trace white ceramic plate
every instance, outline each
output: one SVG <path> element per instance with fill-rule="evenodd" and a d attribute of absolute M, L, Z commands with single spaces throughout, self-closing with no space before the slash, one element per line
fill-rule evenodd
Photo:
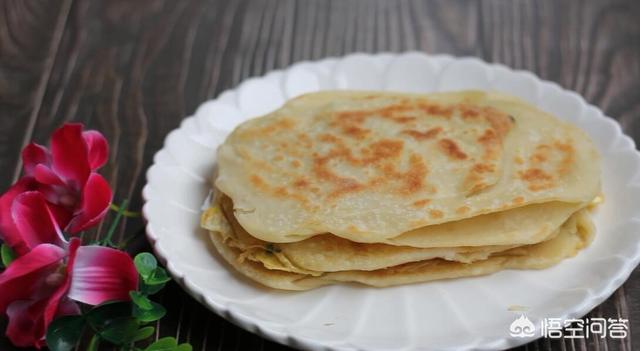
<path fill-rule="evenodd" d="M 578 95 L 528 73 L 468 58 L 407 53 L 403 54 L 354 55 L 296 64 L 285 70 L 274 71 L 262 77 L 249 79 L 239 86 L 200 106 L 196 112 L 166 137 L 164 148 L 155 155 L 154 163 L 147 173 L 148 182 L 143 191 L 148 237 L 173 276 L 191 295 L 217 313 L 243 327 L 284 344 L 315 350 L 387 349 L 398 350 L 436 349 L 501 349 L 525 343 L 534 338 L 514 338 L 509 335 L 509 326 L 520 314 L 508 311 L 511 305 L 527 306 L 526 316 L 539 328 L 542 317 L 579 318 L 608 297 L 625 281 L 640 259 L 640 207 L 636 199 L 640 198 L 640 159 L 632 139 L 622 133 L 620 126 Z M 199 225 L 200 210 L 209 190 L 208 180 L 215 164 L 215 149 L 238 123 L 277 108 L 286 100 L 306 92 L 329 89 L 358 89 L 424 92 L 464 89 L 469 88 L 503 91 L 520 97 L 584 129 L 595 141 L 603 157 L 603 185 L 606 201 L 595 217 L 598 232 L 593 244 L 577 256 L 549 269 L 526 271 L 507 270 L 488 276 L 418 284 L 382 289 L 345 285 L 330 286 L 302 293 L 281 292 L 258 287 L 232 272 L 218 257 Z"/>

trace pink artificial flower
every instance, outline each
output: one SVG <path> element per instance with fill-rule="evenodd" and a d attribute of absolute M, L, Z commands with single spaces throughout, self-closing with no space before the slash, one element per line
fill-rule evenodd
<path fill-rule="evenodd" d="M 0 275 L 0 314 L 8 314 L 9 322 L 6 334 L 14 345 L 25 347 L 29 346 L 42 347 L 47 328 L 53 319 L 58 316 L 78 314 L 80 310 L 74 301 L 94 305 L 113 300 L 130 300 L 129 291 L 137 289 L 138 275 L 132 258 L 124 252 L 101 246 L 81 246 L 80 238 L 73 238 L 69 243 L 65 240 L 54 216 L 42 194 L 37 191 L 27 191 L 16 196 L 11 207 L 11 212 L 16 229 L 20 236 L 13 238 L 19 246 L 27 248 L 27 252 L 11 263 Z"/>
<path fill-rule="evenodd" d="M 34 143 L 27 145 L 22 152 L 24 176 L 5 193 L 0 198 L 0 237 L 20 255 L 27 253 L 24 247 L 15 246 L 16 238 L 20 236 L 12 219 L 11 213 L 12 203 L 16 196 L 26 191 L 36 190 L 43 194 L 60 227 L 73 235 L 98 223 L 108 211 L 112 196 L 111 188 L 105 179 L 95 171 L 106 163 L 108 156 L 108 145 L 106 139 L 97 131 L 83 131 L 83 124 L 67 123 L 54 132 L 51 139 L 51 150 Z"/>

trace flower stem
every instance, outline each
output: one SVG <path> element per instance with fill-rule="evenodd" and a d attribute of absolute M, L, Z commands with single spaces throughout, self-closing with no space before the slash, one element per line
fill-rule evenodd
<path fill-rule="evenodd" d="M 100 342 L 100 338 L 98 334 L 94 334 L 91 339 L 89 344 L 87 348 L 88 351 L 97 351 Z"/>
<path fill-rule="evenodd" d="M 105 238 L 102 240 L 102 244 L 114 247 L 117 246 L 112 243 L 111 239 L 124 213 L 127 209 L 128 203 L 128 199 L 124 199 L 120 205 L 116 216 L 110 226 Z"/>
<path fill-rule="evenodd" d="M 141 212 L 131 211 L 126 210 L 123 212 L 123 216 L 127 217 L 132 218 L 140 217 L 142 215 Z M 118 212 L 120 211 L 120 206 L 117 205 L 112 203 L 109 208 L 113 211 Z"/>
<path fill-rule="evenodd" d="M 124 239 L 123 241 L 118 244 L 118 249 L 122 250 L 126 250 L 127 246 L 135 239 L 139 237 L 145 233 L 145 227 L 142 227 L 141 229 L 137 231 L 133 234 L 125 238 Z"/>

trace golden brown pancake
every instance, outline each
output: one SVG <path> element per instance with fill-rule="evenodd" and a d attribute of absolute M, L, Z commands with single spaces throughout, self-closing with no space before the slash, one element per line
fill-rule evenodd
<path fill-rule="evenodd" d="M 327 91 L 309 94 L 288 101 L 282 108 L 239 125 L 217 150 L 218 173 L 214 177 L 215 198 L 200 220 L 220 254 L 240 273 L 268 287 L 290 290 L 302 290 L 342 282 L 355 282 L 378 287 L 487 274 L 504 269 L 541 269 L 572 256 L 591 242 L 594 232 L 588 211 L 600 196 L 600 169 L 598 151 L 584 132 L 515 97 L 493 92 L 468 91 L 419 95 L 382 92 Z"/>
<path fill-rule="evenodd" d="M 225 195 L 215 197 L 212 207 L 203 213 L 202 226 L 208 230 L 220 232 L 228 245 L 241 251 L 240 258 L 260 262 L 268 268 L 317 275 L 323 272 L 353 270 L 374 270 L 411 262 L 438 258 L 466 263 L 484 259 L 495 253 L 519 246 L 513 245 L 472 246 L 421 248 L 374 243 L 356 243 L 327 233 L 293 243 L 269 243 L 253 237 L 240 226 L 233 213 L 231 200 Z M 557 234 L 557 226 L 539 241 L 547 239 Z"/>
<path fill-rule="evenodd" d="M 593 240 L 594 228 L 586 209 L 579 211 L 561 227 L 557 236 L 549 240 L 536 244 L 523 246 L 491 255 L 487 259 L 466 263 L 436 259 L 407 263 L 383 269 L 369 271 L 353 270 L 315 274 L 296 273 L 279 269 L 268 269 L 262 263 L 241 258 L 242 251 L 228 244 L 231 234 L 224 232 L 230 230 L 231 226 L 220 227 L 220 231 L 210 231 L 210 237 L 216 248 L 225 260 L 236 270 L 252 280 L 273 288 L 288 290 L 306 290 L 321 286 L 343 282 L 354 282 L 379 287 L 384 287 L 405 284 L 489 274 L 505 269 L 543 269 L 575 255 Z"/>
<path fill-rule="evenodd" d="M 536 204 L 556 203 L 577 209 L 592 200 L 599 193 L 600 181 L 598 155 L 593 143 L 582 131 L 516 98 L 502 94 L 470 91 L 421 95 L 395 93 L 333 91 L 308 94 L 289 101 L 281 108 L 265 116 L 250 120 L 237 127 L 218 150 L 219 173 L 215 185 L 232 199 L 237 220 L 252 236 L 268 242 L 280 243 L 300 241 L 319 234 L 328 233 L 356 242 L 384 242 L 406 246 L 406 241 L 393 242 L 393 238 L 425 227 Z"/>

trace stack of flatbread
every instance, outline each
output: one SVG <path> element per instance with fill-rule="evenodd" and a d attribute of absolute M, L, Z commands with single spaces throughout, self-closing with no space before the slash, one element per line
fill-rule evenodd
<path fill-rule="evenodd" d="M 203 213 L 202 224 L 221 255 L 230 265 L 249 278 L 272 288 L 302 290 L 340 282 L 357 282 L 378 287 L 486 274 L 505 269 L 541 269 L 574 255 L 591 242 L 594 232 L 589 210 L 600 197 L 600 170 L 598 153 L 590 139 L 581 130 L 518 99 L 504 94 L 470 91 L 422 95 L 375 92 L 332 91 L 308 94 L 289 101 L 279 110 L 239 125 L 218 149 L 212 206 Z"/>

